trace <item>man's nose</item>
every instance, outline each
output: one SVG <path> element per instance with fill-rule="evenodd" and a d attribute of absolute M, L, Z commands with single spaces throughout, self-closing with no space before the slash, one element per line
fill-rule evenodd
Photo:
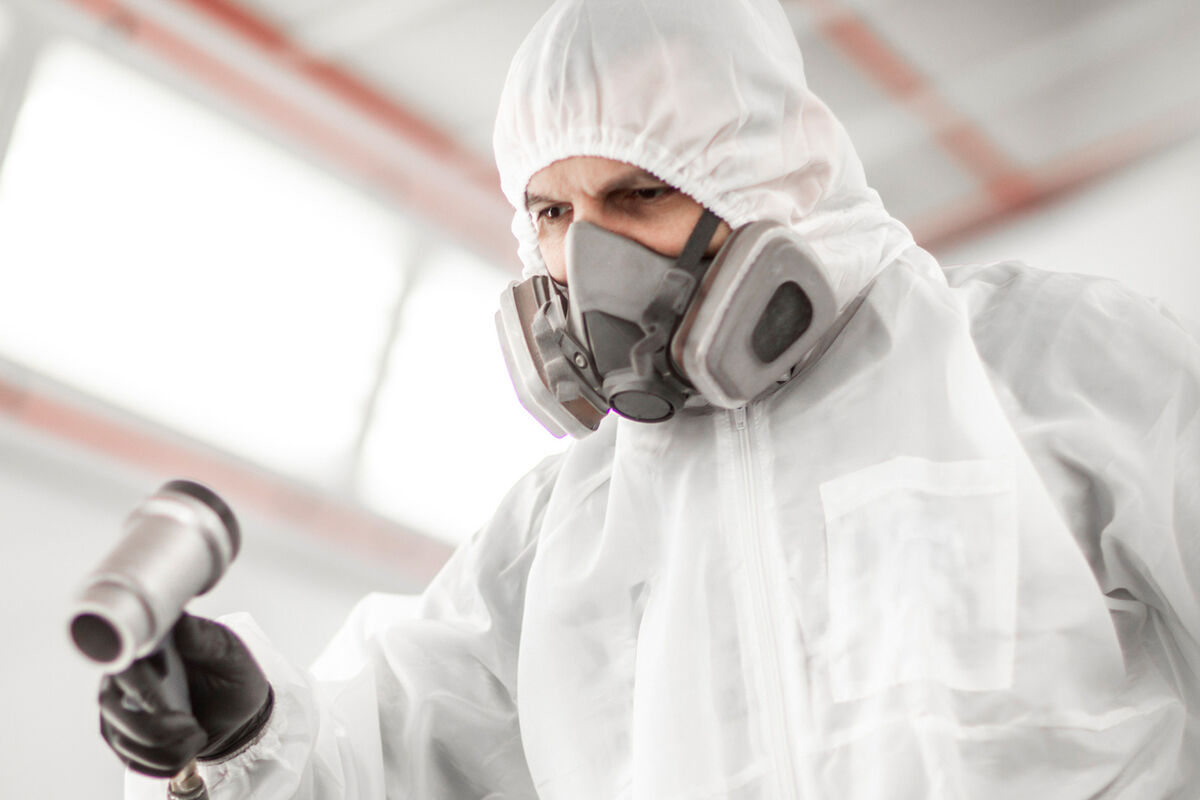
<path fill-rule="evenodd" d="M 602 228 L 610 229 L 611 221 L 606 225 L 606 216 L 603 206 L 599 203 L 586 200 L 574 202 L 572 209 L 572 224 L 581 221 L 585 221 Z"/>

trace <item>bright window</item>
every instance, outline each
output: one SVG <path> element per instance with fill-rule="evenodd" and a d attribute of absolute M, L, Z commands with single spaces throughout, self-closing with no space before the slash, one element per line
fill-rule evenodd
<path fill-rule="evenodd" d="M 296 157 L 111 60 L 72 42 L 55 44 L 39 62 L 0 179 L 0 354 L 112 403 L 283 472 L 320 483 L 332 483 L 345 473 L 384 344 L 387 325 L 403 280 L 404 232 L 392 213 Z"/>
<path fill-rule="evenodd" d="M 494 322 L 500 291 L 512 277 L 449 245 L 438 251 L 422 268 L 406 303 L 372 435 L 365 449 L 361 490 L 366 503 L 423 531 L 451 541 L 463 539 L 485 522 L 511 484 L 547 454 L 564 449 L 567 442 L 556 440 L 520 406 L 505 367 Z"/>

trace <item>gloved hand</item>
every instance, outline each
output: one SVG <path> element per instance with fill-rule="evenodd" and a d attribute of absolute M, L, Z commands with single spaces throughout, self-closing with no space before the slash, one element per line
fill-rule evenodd
<path fill-rule="evenodd" d="M 172 777 L 194 758 L 217 760 L 232 753 L 253 739 L 269 719 L 274 697 L 267 679 L 241 639 L 224 625 L 184 613 L 170 634 L 183 665 L 191 711 L 171 699 L 166 655 L 162 651 L 140 659 L 120 673 L 102 679 L 99 699 L 102 737 L 130 769 L 155 777 Z"/>

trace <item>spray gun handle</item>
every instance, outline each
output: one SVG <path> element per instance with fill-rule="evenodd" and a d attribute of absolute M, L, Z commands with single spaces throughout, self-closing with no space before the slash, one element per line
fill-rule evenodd
<path fill-rule="evenodd" d="M 174 632 L 168 632 L 155 653 L 162 658 L 163 672 L 163 696 L 167 706 L 173 710 L 191 711 L 191 704 L 188 689 L 186 673 L 182 658 L 174 642 Z"/>
<path fill-rule="evenodd" d="M 149 665 L 162 679 L 160 696 L 166 707 L 176 711 L 192 711 L 188 690 L 186 672 L 182 658 L 174 642 L 173 632 L 168 632 L 155 650 L 145 657 Z M 168 800 L 207 800 L 208 794 L 194 759 L 171 779 L 168 785 Z M 140 705 L 126 696 L 121 702 L 133 710 L 140 710 Z"/>
<path fill-rule="evenodd" d="M 165 702 L 171 709 L 191 711 L 191 706 L 185 670 L 182 658 L 174 642 L 174 632 L 167 633 L 155 654 L 161 655 L 164 675 L 163 692 Z M 194 759 L 170 780 L 168 787 L 168 800 L 207 800 L 208 794 L 204 783 L 198 771 L 196 762 Z"/>
<path fill-rule="evenodd" d="M 174 643 L 172 633 L 168 632 L 160 642 L 158 646 L 141 659 L 155 672 L 161 682 L 158 694 L 167 710 L 191 712 L 191 706 L 187 685 L 186 674 L 182 659 Z M 127 695 L 120 700 L 123 706 L 132 711 L 140 711 L 147 710 L 144 705 L 134 698 Z"/>

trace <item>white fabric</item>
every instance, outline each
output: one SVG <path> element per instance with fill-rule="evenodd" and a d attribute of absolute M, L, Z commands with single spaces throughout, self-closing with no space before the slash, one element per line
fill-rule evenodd
<path fill-rule="evenodd" d="M 502 101 L 495 141 L 506 193 L 519 206 L 527 177 L 553 159 L 575 154 L 603 155 L 639 164 L 687 191 L 735 225 L 765 217 L 789 221 L 839 272 L 844 298 L 876 275 L 876 283 L 839 339 L 813 368 L 744 410 L 688 409 L 668 423 L 643 425 L 609 417 L 598 432 L 538 467 L 512 490 L 489 525 L 465 544 L 419 600 L 369 596 L 307 677 L 287 666 L 248 625 L 239 624 L 276 686 L 278 707 L 265 734 L 245 754 L 205 770 L 212 797 L 641 799 L 726 798 L 1191 798 L 1200 795 L 1200 498 L 1200 347 L 1171 318 L 1111 283 L 999 265 L 942 272 L 878 203 L 840 126 L 804 88 L 799 56 L 781 11 L 763 1 L 608 2 L 556 4 L 518 53 Z M 514 222 L 529 269 L 539 269 L 522 212 Z M 130 797 L 162 797 L 162 784 L 134 779 Z"/>

